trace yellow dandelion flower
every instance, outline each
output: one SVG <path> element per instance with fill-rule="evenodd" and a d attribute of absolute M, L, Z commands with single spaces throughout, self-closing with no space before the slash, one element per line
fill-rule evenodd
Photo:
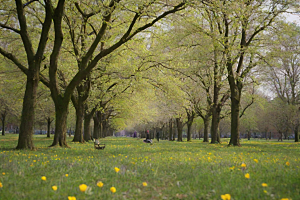
<path fill-rule="evenodd" d="M 285 165 L 290 166 L 290 163 L 288 162 L 285 163 L 287 164 Z"/>
<path fill-rule="evenodd" d="M 250 178 L 250 174 L 248 173 L 246 173 L 245 176 L 245 178 L 249 179 Z"/>
<path fill-rule="evenodd" d="M 3 172 L 2 175 L 5 175 L 5 172 Z"/>
<path fill-rule="evenodd" d="M 57 186 L 53 185 L 55 186 L 52 186 L 52 188 L 55 192 L 57 190 Z"/>
<path fill-rule="evenodd" d="M 289 200 L 289 198 L 281 198 L 281 200 Z"/>
<path fill-rule="evenodd" d="M 65 174 L 66 177 L 68 177 L 68 174 Z"/>
<path fill-rule="evenodd" d="M 267 194 L 268 193 L 265 189 L 264 192 L 265 193 Z"/>
<path fill-rule="evenodd" d="M 76 197 L 72 196 L 68 196 L 68 200 L 76 200 Z"/>
<path fill-rule="evenodd" d="M 260 184 L 264 187 L 268 187 L 269 186 L 265 183 Z"/>
<path fill-rule="evenodd" d="M 4 187 L 3 186 L 3 185 L 0 181 L 0 188 Z"/>
<path fill-rule="evenodd" d="M 221 199 L 224 200 L 230 200 L 231 199 L 231 195 L 229 194 L 224 194 L 226 195 L 221 195 Z"/>
<path fill-rule="evenodd" d="M 115 167 L 114 170 L 118 173 L 120 170 L 118 167 Z"/>
<path fill-rule="evenodd" d="M 83 184 L 79 185 L 79 188 L 81 192 L 85 192 L 87 188 L 87 185 L 86 184 Z"/>
<path fill-rule="evenodd" d="M 44 181 L 46 181 L 46 177 L 44 176 L 43 176 L 40 178 Z"/>
<path fill-rule="evenodd" d="M 228 169 L 233 170 L 235 169 L 235 166 L 233 166 Z"/>
<path fill-rule="evenodd" d="M 246 164 L 244 162 L 243 164 L 242 162 L 241 167 L 246 168 Z"/>
<path fill-rule="evenodd" d="M 97 183 L 98 188 L 99 187 L 103 187 L 104 184 L 100 181 L 98 182 Z"/>
<path fill-rule="evenodd" d="M 147 186 L 147 182 L 143 182 L 142 184 L 145 188 Z"/>
<path fill-rule="evenodd" d="M 256 159 L 253 160 L 257 163 L 258 163 L 258 160 Z"/>
<path fill-rule="evenodd" d="M 116 188 L 115 187 L 111 187 L 110 190 L 113 194 L 114 193 L 116 192 Z"/>

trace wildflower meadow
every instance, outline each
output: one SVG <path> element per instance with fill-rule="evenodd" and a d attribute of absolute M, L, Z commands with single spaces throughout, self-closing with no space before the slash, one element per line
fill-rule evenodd
<path fill-rule="evenodd" d="M 17 135 L 8 134 L 0 138 L 0 200 L 27 199 L 63 199 L 68 200 L 93 199 L 192 199 L 255 200 L 262 199 L 295 200 L 300 199 L 300 145 L 291 141 L 282 142 L 261 140 L 241 140 L 242 147 L 228 147 L 226 138 L 219 144 L 203 143 L 200 139 L 189 142 L 154 141 L 152 145 L 143 143 L 142 139 L 109 137 L 101 140 L 107 147 L 103 150 L 95 150 L 92 142 L 83 144 L 70 142 L 72 138 L 67 138 L 70 148 L 48 147 L 52 140 L 42 136 L 34 136 L 34 144 L 38 148 L 34 151 L 26 150 L 15 150 L 18 139 Z"/>

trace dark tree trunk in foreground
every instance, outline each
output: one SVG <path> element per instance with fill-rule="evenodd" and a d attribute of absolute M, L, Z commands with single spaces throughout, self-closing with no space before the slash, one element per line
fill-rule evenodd
<path fill-rule="evenodd" d="M 180 118 L 176 118 L 176 122 L 178 134 L 178 138 L 177 141 L 183 141 L 182 138 L 183 124 L 182 119 Z"/>
<path fill-rule="evenodd" d="M 236 95 L 232 94 L 231 101 L 231 136 L 230 140 L 229 145 L 238 146 L 242 146 L 240 145 L 239 128 L 240 104 L 240 95 Z"/>
<path fill-rule="evenodd" d="M 18 143 L 16 149 L 34 149 L 33 138 L 34 127 L 35 109 L 38 85 L 39 81 L 39 74 L 38 76 L 39 69 L 38 72 L 35 72 L 29 71 L 27 77 L 26 88 L 24 97 L 23 102 L 20 130 Z"/>

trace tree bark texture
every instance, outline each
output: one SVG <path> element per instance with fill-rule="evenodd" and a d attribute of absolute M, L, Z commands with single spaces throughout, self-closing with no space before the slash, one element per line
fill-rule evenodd
<path fill-rule="evenodd" d="M 36 104 L 37 92 L 39 80 L 39 67 L 34 68 L 33 66 L 34 69 L 28 71 L 26 86 L 25 94 L 23 99 L 23 103 L 21 121 L 19 137 L 18 142 L 16 149 L 34 149 L 33 139 L 34 125 L 35 113 L 35 109 L 34 109 Z"/>
<path fill-rule="evenodd" d="M 240 95 L 237 95 L 231 94 L 231 136 L 230 140 L 229 145 L 238 146 L 242 146 L 240 145 L 239 130 L 239 124 L 240 106 Z"/>
<path fill-rule="evenodd" d="M 55 133 L 53 142 L 51 146 L 56 146 L 58 145 L 62 147 L 68 147 L 67 143 L 66 142 L 67 124 L 68 108 L 68 103 L 64 102 L 62 97 L 59 97 L 57 102 L 55 102 L 55 117 L 56 121 L 55 126 Z"/>

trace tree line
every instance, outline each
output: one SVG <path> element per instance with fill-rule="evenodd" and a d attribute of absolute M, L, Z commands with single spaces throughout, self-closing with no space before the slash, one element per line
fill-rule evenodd
<path fill-rule="evenodd" d="M 153 0 L 139 1 L 106 0 L 102 1 L 63 1 L 40 0 L 26 1 L 16 0 L 2 3 L 0 50 L 3 60 L 2 69 L 6 77 L 8 71 L 18 69 L 26 78 L 21 108 L 19 137 L 17 149 L 34 149 L 32 138 L 37 109 L 41 109 L 50 127 L 52 120 L 51 109 L 55 116 L 55 134 L 51 146 L 68 146 L 66 142 L 67 120 L 70 108 L 70 101 L 75 109 L 75 133 L 73 141 L 81 142 L 88 141 L 91 137 L 90 122 L 94 121 L 94 138 L 104 137 L 108 128 L 122 128 L 129 125 L 154 124 L 161 128 L 168 123 L 171 130 L 174 119 L 178 130 L 178 141 L 182 141 L 182 129 L 186 122 L 188 129 L 188 140 L 191 139 L 191 129 L 194 119 L 198 116 L 202 118 L 204 126 L 204 141 L 208 142 L 208 126 L 211 121 L 211 143 L 220 142 L 219 125 L 224 118 L 230 118 L 230 145 L 240 146 L 240 120 L 253 103 L 255 90 L 260 82 L 266 84 L 264 88 L 290 107 L 294 114 L 291 118 L 296 142 L 299 141 L 298 129 L 299 121 L 297 112 L 298 98 L 298 56 L 299 26 L 281 20 L 284 13 L 297 7 L 296 1 L 221 1 L 190 1 L 186 0 L 158 1 Z M 250 102 L 244 105 L 243 94 L 253 92 Z M 1 99 L 9 101 L 8 92 L 1 91 Z M 38 99 L 46 94 L 44 105 L 39 107 Z"/>

